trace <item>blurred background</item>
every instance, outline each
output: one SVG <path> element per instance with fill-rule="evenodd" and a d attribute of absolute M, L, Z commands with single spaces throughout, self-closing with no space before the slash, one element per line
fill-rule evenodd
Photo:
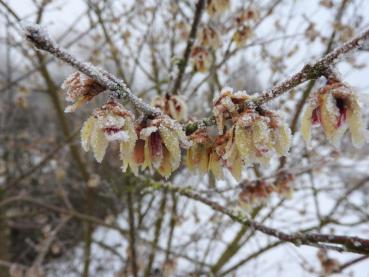
<path fill-rule="evenodd" d="M 103 104 L 108 95 L 100 95 L 74 113 L 64 114 L 66 104 L 61 84 L 74 70 L 46 53 L 36 51 L 22 36 L 22 24 L 30 22 L 42 25 L 58 43 L 78 57 L 106 69 L 128 83 L 134 93 L 149 103 L 157 96 L 163 96 L 173 89 L 188 40 L 197 1 L 188 0 L 101 0 L 0 0 L 0 277 L 45 276 L 327 276 L 369 276 L 369 258 L 355 254 L 331 251 L 318 255 L 318 249 L 307 246 L 296 246 L 256 232 L 247 226 L 239 224 L 203 204 L 170 191 L 147 191 L 143 179 L 121 171 L 117 145 L 111 144 L 103 162 L 99 164 L 80 147 L 79 129 L 93 109 Z M 216 16 L 205 9 L 199 22 L 198 33 L 208 26 L 217 31 L 219 42 L 207 52 L 205 70 L 196 66 L 195 57 L 190 58 L 185 68 L 181 87 L 176 91 L 187 105 L 189 121 L 211 115 L 213 97 L 226 86 L 252 94 L 271 87 L 287 78 L 306 64 L 318 58 L 369 27 L 369 2 L 364 0 L 315 0 L 311 1 L 273 0 L 230 0 L 230 9 Z M 290 125 L 294 136 L 291 152 L 286 159 L 274 158 L 269 166 L 251 166 L 242 171 L 242 181 L 238 182 L 226 171 L 224 180 L 216 181 L 212 175 L 198 176 L 181 167 L 168 180 L 178 186 L 192 186 L 202 195 L 227 207 L 238 207 L 237 200 L 243 184 L 264 180 L 272 184 L 277 181 L 282 167 L 288 175 L 288 194 L 274 194 L 249 209 L 251 217 L 264 224 L 287 232 L 306 231 L 367 237 L 369 233 L 369 149 L 367 145 L 359 150 L 352 147 L 349 136 L 345 137 L 339 150 L 328 144 L 321 129 L 314 129 L 312 145 L 308 150 L 299 133 L 299 122 L 308 96 L 324 84 L 324 78 L 304 84 L 270 103 L 270 107 L 280 112 Z M 355 88 L 362 102 L 367 126 L 369 115 L 369 46 L 365 46 L 343 59 L 337 67 L 345 81 Z M 146 170 L 142 176 L 156 180 L 163 179 Z M 322 262 L 322 254 L 331 264 Z M 201 41 L 197 36 L 195 47 Z"/>

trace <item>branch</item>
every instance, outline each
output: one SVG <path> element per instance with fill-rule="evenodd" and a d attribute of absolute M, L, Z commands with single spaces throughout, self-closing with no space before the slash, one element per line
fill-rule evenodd
<path fill-rule="evenodd" d="M 128 86 L 124 82 L 108 72 L 89 63 L 83 62 L 80 61 L 65 50 L 57 45 L 41 27 L 37 25 L 27 25 L 24 27 L 26 39 L 32 43 L 38 49 L 48 52 L 96 81 L 102 86 L 116 93 L 118 97 L 125 98 L 131 102 L 138 110 L 149 116 L 161 115 L 160 111 L 143 102 L 141 99 L 134 95 Z"/>
<path fill-rule="evenodd" d="M 164 189 L 175 192 L 206 205 L 214 210 L 226 215 L 236 222 L 247 225 L 254 229 L 267 235 L 272 236 L 282 241 L 290 242 L 298 246 L 301 245 L 306 245 L 321 248 L 332 248 L 338 251 L 344 251 L 362 254 L 369 254 L 369 239 L 360 238 L 360 237 L 336 235 L 328 235 L 317 233 L 301 233 L 303 232 L 286 233 L 259 223 L 251 219 L 244 214 L 230 209 L 228 209 L 217 203 L 202 196 L 188 187 L 177 187 L 167 183 L 163 183 L 147 180 L 147 181 L 152 189 Z"/>
<path fill-rule="evenodd" d="M 172 91 L 172 94 L 177 94 L 180 89 L 182 83 L 183 75 L 187 65 L 190 55 L 192 47 L 196 38 L 197 30 L 205 4 L 205 0 L 199 0 L 196 5 L 196 9 L 190 33 L 187 41 L 187 45 L 182 59 L 179 64 L 179 72 Z"/>
<path fill-rule="evenodd" d="M 333 50 L 326 55 L 315 62 L 306 65 L 299 71 L 286 80 L 270 89 L 261 92 L 259 96 L 246 102 L 243 106 L 259 106 L 276 98 L 295 87 L 309 80 L 314 80 L 326 74 L 327 69 L 344 57 L 344 55 L 357 49 L 364 46 L 365 42 L 369 39 L 369 28 L 366 31 Z M 215 124 L 215 119 L 213 116 L 200 120 L 186 125 L 185 129 L 188 134 L 192 133 L 202 126 L 210 126 Z"/>

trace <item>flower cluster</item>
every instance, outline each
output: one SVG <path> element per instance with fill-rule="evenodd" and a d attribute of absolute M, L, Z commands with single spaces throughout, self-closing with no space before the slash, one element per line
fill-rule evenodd
<path fill-rule="evenodd" d="M 193 171 L 197 171 L 201 173 L 210 172 L 218 179 L 223 177 L 223 168 L 227 168 L 236 180 L 240 180 L 243 166 L 255 163 L 260 163 L 266 165 L 270 160 L 273 154 L 279 156 L 283 156 L 287 154 L 291 143 L 291 132 L 289 128 L 275 112 L 269 111 L 264 109 L 257 111 L 251 108 L 240 111 L 239 107 L 244 102 L 252 98 L 244 91 L 233 93 L 231 88 L 224 88 L 214 102 L 214 107 L 213 112 L 216 119 L 219 135 L 212 139 L 205 129 L 200 129 L 189 137 L 193 144 L 187 152 L 186 160 L 188 168 Z M 232 123 L 226 131 L 225 131 L 228 118 Z"/>
<path fill-rule="evenodd" d="M 163 96 L 159 96 L 155 97 L 151 104 L 154 107 L 158 108 L 168 115 L 172 118 L 178 121 L 187 121 L 188 119 L 187 106 L 183 99 L 179 96 L 175 95 L 166 94 Z"/>
<path fill-rule="evenodd" d="M 311 98 L 304 114 L 301 126 L 301 132 L 305 141 L 309 144 L 311 137 L 311 131 L 312 125 L 321 125 L 328 140 L 334 146 L 338 147 L 343 136 L 348 129 L 350 130 L 352 143 L 356 147 L 360 147 L 367 141 L 367 131 L 363 122 L 361 109 L 359 99 L 352 89 L 348 85 L 338 81 L 334 81 L 328 83 L 328 84 L 316 92 Z"/>
<path fill-rule="evenodd" d="M 269 183 L 264 180 L 250 181 L 246 181 L 241 184 L 241 190 L 238 196 L 239 205 L 243 208 L 249 209 L 255 207 L 259 205 L 265 204 L 272 194 L 272 193 L 276 193 L 286 198 L 290 198 L 292 194 L 292 190 L 291 183 L 294 177 L 290 174 L 284 173 L 273 183 Z"/>
<path fill-rule="evenodd" d="M 73 112 L 80 107 L 86 102 L 90 100 L 97 95 L 106 89 L 103 87 L 93 79 L 82 73 L 77 71 L 72 74 L 66 79 L 62 85 L 62 89 L 66 89 L 66 100 L 74 103 L 66 107 L 65 112 Z"/>
<path fill-rule="evenodd" d="M 145 119 L 135 125 L 133 114 L 127 110 L 119 103 L 114 100 L 109 100 L 105 105 L 95 110 L 92 116 L 87 119 L 81 130 L 81 140 L 83 149 L 87 151 L 91 148 L 97 161 L 100 162 L 103 160 L 106 150 L 110 141 L 118 141 L 120 148 L 120 157 L 123 163 L 122 169 L 124 173 L 129 166 L 133 173 L 137 175 L 139 167 L 142 169 L 156 169 L 163 176 L 167 178 L 175 170 L 179 167 L 181 160 L 181 148 L 188 148 L 190 145 L 182 128 L 171 119 L 166 116 L 157 117 L 151 120 Z"/>

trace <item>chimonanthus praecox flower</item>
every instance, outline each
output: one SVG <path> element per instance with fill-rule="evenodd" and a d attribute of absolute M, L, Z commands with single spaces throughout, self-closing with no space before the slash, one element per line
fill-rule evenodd
<path fill-rule="evenodd" d="M 306 143 L 309 143 L 311 139 L 311 129 L 312 125 L 321 125 L 328 140 L 332 144 L 337 147 L 339 146 L 341 140 L 347 129 L 349 129 L 351 133 L 351 138 L 352 142 L 355 147 L 360 147 L 367 141 L 367 131 L 364 124 L 359 100 L 352 88 L 341 82 L 335 81 L 328 84 L 316 92 L 311 98 L 305 111 L 301 125 L 301 132 Z"/>
<path fill-rule="evenodd" d="M 242 208 L 249 209 L 258 205 L 263 204 L 269 199 L 269 197 L 273 191 L 273 187 L 265 182 L 266 181 L 260 180 L 262 181 L 250 182 L 245 182 L 242 184 L 242 189 L 238 196 L 238 203 Z"/>
<path fill-rule="evenodd" d="M 152 106 L 153 106 L 160 109 L 172 118 L 178 121 L 187 121 L 188 117 L 187 110 L 187 105 L 183 99 L 179 96 L 175 95 L 166 94 L 163 96 L 156 96 L 152 102 Z"/>
<path fill-rule="evenodd" d="M 233 36 L 233 41 L 236 43 L 237 47 L 241 47 L 244 46 L 247 41 L 252 35 L 252 31 L 251 27 L 247 26 L 248 25 L 243 25 L 237 29 Z"/>
<path fill-rule="evenodd" d="M 286 156 L 291 144 L 291 132 L 288 126 L 274 113 L 270 111 L 264 111 L 263 115 L 255 112 L 246 110 L 243 114 L 241 114 L 234 126 L 234 144 L 236 145 L 239 155 L 245 164 L 258 163 L 267 165 L 273 153 L 277 154 L 277 156 Z"/>
<path fill-rule="evenodd" d="M 92 116 L 89 117 L 83 125 L 81 132 L 81 141 L 83 149 L 87 151 L 91 148 L 94 154 L 95 159 L 100 163 L 103 159 L 107 148 L 110 141 L 117 141 L 120 143 L 121 153 L 121 157 L 123 161 L 123 170 L 125 171 L 130 163 L 131 158 L 137 138 L 134 125 L 134 118 L 133 114 L 124 108 L 121 104 L 114 100 L 109 100 L 106 104 L 99 108 L 95 109 Z"/>
<path fill-rule="evenodd" d="M 192 144 L 187 151 L 186 156 L 186 165 L 189 170 L 193 172 L 198 172 L 204 174 L 208 172 L 209 160 L 209 155 L 211 151 L 212 141 L 206 129 L 199 129 L 193 133 L 189 138 Z"/>
<path fill-rule="evenodd" d="M 215 16 L 220 14 L 229 9 L 230 7 L 230 0 L 207 0 L 207 6 L 206 6 L 208 14 L 211 16 Z"/>
<path fill-rule="evenodd" d="M 209 69 L 211 62 L 211 57 L 209 52 L 205 47 L 199 46 L 194 46 L 191 52 L 191 58 L 193 65 L 195 71 L 201 72 L 205 72 Z"/>
<path fill-rule="evenodd" d="M 93 79 L 82 73 L 77 71 L 72 74 L 66 79 L 62 85 L 62 89 L 66 89 L 66 100 L 70 102 L 74 102 L 73 104 L 66 107 L 65 112 L 73 112 L 81 106 L 86 102 L 92 99 L 92 98 L 105 90 L 105 88 L 103 87 Z"/>
<path fill-rule="evenodd" d="M 134 162 L 142 167 L 142 169 L 148 168 L 150 169 L 154 168 L 163 176 L 167 178 L 169 177 L 171 173 L 179 167 L 181 160 L 181 148 L 187 149 L 191 145 L 180 125 L 168 117 L 166 116 L 160 116 L 152 120 L 145 120 L 140 128 L 140 135 L 134 150 Z"/>
<path fill-rule="evenodd" d="M 225 125 L 225 120 L 229 117 L 238 117 L 238 107 L 237 105 L 242 103 L 251 98 L 245 91 L 239 91 L 234 93 L 232 88 L 227 87 L 222 89 L 220 93 L 213 101 L 213 113 L 215 117 L 219 133 L 219 134 L 223 134 L 224 129 Z"/>
<path fill-rule="evenodd" d="M 217 49 L 220 45 L 221 44 L 220 40 L 220 36 L 216 29 L 208 25 L 206 25 L 199 31 L 198 38 L 198 42 L 201 46 L 208 47 L 213 49 Z"/>

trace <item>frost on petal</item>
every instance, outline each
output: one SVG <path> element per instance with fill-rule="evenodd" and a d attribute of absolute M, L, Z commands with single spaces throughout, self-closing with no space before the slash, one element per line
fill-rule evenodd
<path fill-rule="evenodd" d="M 264 120 L 256 120 L 253 125 L 252 128 L 252 133 L 253 145 L 255 149 L 255 156 L 256 162 L 260 162 L 261 164 L 266 165 L 269 163 L 271 151 L 273 145 L 272 144 L 271 138 L 268 126 Z"/>
<path fill-rule="evenodd" d="M 216 152 L 212 152 L 209 157 L 208 171 L 209 170 L 213 174 L 216 179 L 222 179 L 223 177 L 223 172 L 222 163 L 221 159 Z"/>
<path fill-rule="evenodd" d="M 75 111 L 79 108 L 85 103 L 88 101 L 86 98 L 80 97 L 76 102 L 71 105 L 69 105 L 65 108 L 64 112 L 66 113 L 70 113 Z"/>
<path fill-rule="evenodd" d="M 104 132 L 95 124 L 91 135 L 91 142 L 90 140 L 91 145 L 96 161 L 100 163 L 103 159 L 109 142 L 108 141 L 105 136 Z"/>
<path fill-rule="evenodd" d="M 96 121 L 95 117 L 91 116 L 84 122 L 84 123 L 81 129 L 81 143 L 82 147 L 86 153 L 89 149 L 90 145 L 90 139 L 95 125 Z"/>
<path fill-rule="evenodd" d="M 336 101 L 331 93 L 326 93 L 319 96 L 321 100 L 320 111 L 320 119 L 322 127 L 329 142 L 336 147 L 338 147 L 343 136 L 347 128 L 346 124 L 340 125 L 342 126 L 337 126 L 337 121 L 340 115 L 340 113 L 336 105 Z"/>
<path fill-rule="evenodd" d="M 314 108 L 314 107 L 309 104 L 308 104 L 306 108 L 302 119 L 301 126 L 301 132 L 302 136 L 305 141 L 306 144 L 309 145 L 311 140 L 311 133 L 312 123 L 312 119 Z"/>
<path fill-rule="evenodd" d="M 252 150 L 252 138 L 250 130 L 245 129 L 241 127 L 241 126 L 237 124 L 235 128 L 235 142 L 238 150 L 242 159 L 247 160 L 248 160 L 251 154 Z"/>
<path fill-rule="evenodd" d="M 179 167 L 181 159 L 181 150 L 179 145 L 179 141 L 175 133 L 175 131 L 173 131 L 168 128 L 161 125 L 159 128 L 160 134 L 165 146 L 168 150 L 171 156 L 171 162 L 173 170 L 177 169 Z"/>
<path fill-rule="evenodd" d="M 347 112 L 347 118 L 348 126 L 350 130 L 351 134 L 351 139 L 354 146 L 358 148 L 362 147 L 366 142 L 367 140 L 367 131 L 364 124 L 361 111 L 360 105 L 356 97 L 351 97 L 350 102 L 350 106 Z"/>
<path fill-rule="evenodd" d="M 164 145 L 163 150 L 163 157 L 162 162 L 160 166 L 157 170 L 158 170 L 159 174 L 167 179 L 171 174 L 172 170 L 171 161 L 171 156 L 169 152 Z"/>
<path fill-rule="evenodd" d="M 274 148 L 276 152 L 279 156 L 283 156 L 287 155 L 291 145 L 291 137 L 292 137 L 290 128 L 288 127 L 286 123 L 282 122 L 281 122 L 279 126 L 272 131 L 273 136 Z"/>
<path fill-rule="evenodd" d="M 234 178 L 238 181 L 241 179 L 241 176 L 243 164 L 241 159 L 237 153 L 236 157 L 233 159 L 233 163 L 229 166 L 228 167 L 229 170 Z"/>
<path fill-rule="evenodd" d="M 122 141 L 120 144 L 120 159 L 121 159 L 123 163 L 122 167 L 122 171 L 125 172 L 129 166 L 134 174 L 137 175 L 138 173 L 138 168 L 136 163 L 134 162 L 133 155 L 137 139 L 137 135 L 132 121 L 131 120 L 127 120 L 125 124 L 125 128 L 129 138 L 127 141 Z"/>

